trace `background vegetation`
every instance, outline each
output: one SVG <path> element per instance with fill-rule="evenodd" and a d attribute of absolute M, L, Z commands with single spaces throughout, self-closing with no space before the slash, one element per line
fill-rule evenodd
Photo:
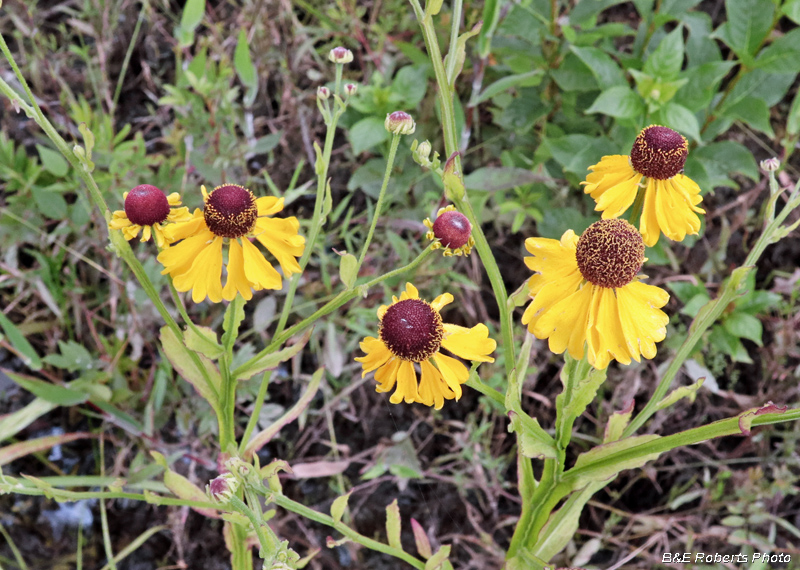
<path fill-rule="evenodd" d="M 343 120 L 331 164 L 334 210 L 299 290 L 301 318 L 332 295 L 338 282 L 336 251 L 355 251 L 361 242 L 382 178 L 389 138 L 382 124 L 387 111 L 406 110 L 417 120 L 417 133 L 401 144 L 387 208 L 364 269 L 377 275 L 411 261 L 423 246 L 424 220 L 443 204 L 437 180 L 412 163 L 409 141 L 429 139 L 442 152 L 432 75 L 413 13 L 405 0 L 251 0 L 211 2 L 198 13 L 193 2 L 92 0 L 7 2 L 0 11 L 0 27 L 45 111 L 67 140 L 82 140 L 77 126 L 84 122 L 95 135 L 94 175 L 112 209 L 122 206 L 122 192 L 144 182 L 181 195 L 190 208 L 201 205 L 200 184 L 243 183 L 257 194 L 284 194 L 290 212 L 307 221 L 313 206 L 313 142 L 325 136 L 315 97 L 316 87 L 333 81 L 327 50 L 341 44 L 356 54 L 344 77 L 360 89 Z M 607 415 L 649 395 L 658 363 L 683 339 L 692 316 L 747 253 L 767 190 L 757 162 L 775 155 L 783 161 L 782 184 L 794 184 L 798 177 L 800 1 L 758 0 L 519 1 L 491 0 L 466 5 L 463 29 L 484 25 L 467 47 L 458 108 L 467 185 L 511 292 L 526 281 L 522 243 L 529 236 L 557 237 L 569 227 L 582 231 L 595 217 L 578 184 L 603 154 L 627 154 L 640 127 L 659 122 L 682 132 L 692 144 L 685 172 L 703 188 L 706 214 L 701 235 L 676 245 L 663 240 L 647 252 L 650 282 L 669 289 L 672 321 L 658 358 L 641 366 L 615 367 L 579 429 L 587 443 L 600 440 Z M 0 440 L 6 445 L 51 435 L 64 445 L 18 458 L 0 450 L 4 473 L 73 477 L 85 489 L 119 476 L 138 489 L 164 491 L 149 451 L 158 451 L 199 486 L 216 475 L 213 414 L 174 373 L 154 342 L 161 320 L 117 258 L 107 250 L 105 222 L 91 206 L 77 176 L 30 119 L 3 99 L 0 148 L 0 367 L 45 381 L 21 387 L 0 371 Z M 352 489 L 353 525 L 365 535 L 381 532 L 385 506 L 397 497 L 403 518 L 416 518 L 434 545 L 452 543 L 456 568 L 498 568 L 519 510 L 514 498 L 516 456 L 503 411 L 472 391 L 437 413 L 423 406 L 392 406 L 354 362 L 360 338 L 374 333 L 375 307 L 401 288 L 404 278 L 332 315 L 316 329 L 306 351 L 273 376 L 262 420 L 267 424 L 295 402 L 312 370 L 325 365 L 324 387 L 305 414 L 261 452 L 261 463 L 286 458 L 296 471 L 283 482 L 287 495 L 325 512 L 334 498 Z M 674 452 L 638 472 L 626 472 L 592 501 L 564 562 L 591 567 L 660 568 L 661 552 L 787 552 L 800 561 L 797 435 L 785 425 Z M 707 377 L 694 402 L 655 416 L 647 431 L 672 433 L 762 404 L 797 402 L 800 373 L 800 241 L 796 234 L 766 252 L 748 294 L 734 302 L 685 368 L 686 382 Z M 0 498 L 0 565 L 11 568 L 100 568 L 104 563 L 99 504 L 88 500 L 68 505 L 9 494 Z M 224 568 L 228 564 L 219 525 L 189 510 L 113 500 L 106 513 L 114 552 L 138 545 L 119 568 L 187 567 Z M 421 291 L 455 294 L 446 322 L 493 325 L 497 309 L 475 254 L 467 259 L 435 258 L 413 277 Z M 302 554 L 321 548 L 311 568 L 396 568 L 394 560 L 346 545 L 326 548 L 327 529 L 279 511 L 273 527 Z M 550 427 L 560 362 L 537 340 L 524 400 L 528 412 Z M 261 292 L 248 306 L 239 358 L 247 359 L 268 340 L 283 297 Z M 204 304 L 190 306 L 195 321 L 218 328 L 223 307 Z M 152 249 L 142 245 L 140 257 L 154 282 L 163 283 Z M 502 383 L 502 362 L 480 367 L 485 383 Z M 257 382 L 238 402 L 243 417 L 252 408 Z M 13 86 L 13 75 L 4 63 L 0 73 Z M 413 545 L 411 528 L 404 528 L 403 541 Z"/>

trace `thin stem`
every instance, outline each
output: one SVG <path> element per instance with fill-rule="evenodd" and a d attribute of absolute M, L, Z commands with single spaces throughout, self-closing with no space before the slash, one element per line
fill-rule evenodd
<path fill-rule="evenodd" d="M 361 253 L 358 260 L 356 275 L 362 264 L 367 252 L 375 231 L 382 207 L 389 181 L 401 135 L 397 134 L 393 134 L 390 150 L 383 180 L 378 199 L 376 203 L 372 221 L 365 241 L 362 247 Z"/>
<path fill-rule="evenodd" d="M 341 89 L 342 76 L 343 68 L 343 64 L 339 63 L 335 67 L 335 92 L 334 90 L 335 95 L 342 96 Z"/>
<path fill-rule="evenodd" d="M 116 108 L 122 88 L 129 63 L 136 45 L 142 24 L 146 17 L 146 15 L 149 10 L 149 4 L 148 0 L 143 0 L 142 4 L 132 36 L 122 64 L 120 72 L 112 102 L 112 115 Z"/>
<path fill-rule="evenodd" d="M 272 371 L 267 369 L 263 375 L 259 390 L 254 402 L 254 406 L 249 418 L 245 431 L 240 441 L 239 450 L 240 455 L 244 453 L 246 447 L 251 438 L 253 432 L 258 423 L 263 405 L 267 392 Z"/>
<path fill-rule="evenodd" d="M 466 385 L 488 397 L 505 409 L 505 396 L 499 391 L 481 382 L 480 379 L 473 375 L 468 379 Z"/>
<path fill-rule="evenodd" d="M 452 7 L 450 39 L 448 54 L 448 63 L 446 71 L 446 77 L 454 77 L 455 73 L 456 58 L 455 56 L 457 49 L 458 34 L 461 22 L 462 6 L 462 0 L 453 0 Z"/>

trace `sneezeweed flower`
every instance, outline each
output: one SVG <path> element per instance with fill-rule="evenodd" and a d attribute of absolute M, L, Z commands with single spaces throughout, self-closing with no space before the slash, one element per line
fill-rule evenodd
<path fill-rule="evenodd" d="M 322 101 L 327 100 L 330 96 L 330 89 L 324 86 L 319 86 L 317 89 L 317 98 Z"/>
<path fill-rule="evenodd" d="M 409 135 L 415 133 L 415 123 L 413 119 L 409 114 L 402 111 L 396 111 L 388 114 L 385 120 L 385 127 L 388 132 L 395 135 Z"/>
<path fill-rule="evenodd" d="M 363 365 L 362 377 L 375 370 L 376 392 L 388 392 L 397 386 L 389 401 L 395 404 L 416 402 L 441 409 L 445 400 L 460 399 L 462 392 L 461 385 L 468 381 L 469 371 L 463 363 L 441 352 L 442 347 L 462 359 L 483 362 L 494 362 L 489 355 L 496 349 L 496 342 L 488 336 L 488 328 L 482 324 L 469 328 L 443 323 L 440 310 L 454 300 L 450 293 L 442 294 L 429 303 L 419 298 L 418 291 L 411 283 L 407 283 L 405 291 L 388 306 L 381 306 L 377 313 L 380 321 L 378 337 L 367 337 L 359 344 L 366 356 L 355 358 Z M 418 385 L 415 364 L 419 365 L 420 381 Z"/>
<path fill-rule="evenodd" d="M 353 53 L 349 49 L 339 46 L 341 47 L 336 47 L 330 50 L 328 57 L 329 61 L 338 64 L 345 64 L 349 63 L 353 61 Z"/>
<path fill-rule="evenodd" d="M 176 290 L 183 292 L 191 290 L 193 302 L 199 303 L 207 297 L 213 302 L 219 302 L 223 299 L 230 301 L 239 293 L 247 300 L 252 299 L 252 290 L 282 288 L 282 277 L 252 242 L 251 238 L 256 239 L 276 258 L 287 278 L 301 270 L 297 260 L 304 250 L 305 237 L 298 235 L 299 223 L 295 217 L 281 219 L 271 217 L 283 209 L 284 199 L 268 196 L 257 198 L 246 188 L 232 184 L 225 184 L 208 193 L 203 186 L 204 209 L 195 211 L 191 220 L 171 227 L 169 233 L 175 241 L 181 241 L 161 252 L 157 258 L 165 267 L 161 274 L 171 274 Z M 227 245 L 227 278 L 224 288 L 220 282 L 223 263 L 223 249 Z"/>
<path fill-rule="evenodd" d="M 466 216 L 456 210 L 454 206 L 451 205 L 438 210 L 436 219 L 433 223 L 427 217 L 424 221 L 425 226 L 429 228 L 425 238 L 437 241 L 431 246 L 435 249 L 443 248 L 443 256 L 454 256 L 469 255 L 474 245 L 474 239 L 471 235 L 472 226 Z"/>
<path fill-rule="evenodd" d="M 239 487 L 239 482 L 235 475 L 229 472 L 216 476 L 206 487 L 206 494 L 213 500 L 217 502 L 224 503 L 228 502 Z"/>
<path fill-rule="evenodd" d="M 356 94 L 358 89 L 358 84 L 348 83 L 344 85 L 344 94 L 346 99 L 348 99 Z"/>
<path fill-rule="evenodd" d="M 647 246 L 655 246 L 661 232 L 670 240 L 681 241 L 687 234 L 697 234 L 701 224 L 698 215 L 706 212 L 698 206 L 702 200 L 699 186 L 682 172 L 688 153 L 688 144 L 685 138 L 673 130 L 662 126 L 652 125 L 642 130 L 635 140 L 630 156 L 618 155 L 604 156 L 599 163 L 589 167 L 592 172 L 582 184 L 586 186 L 584 190 L 597 202 L 595 211 L 602 211 L 603 219 L 617 218 L 630 208 L 639 193 L 643 191 L 640 230 Z"/>
<path fill-rule="evenodd" d="M 180 207 L 181 201 L 178 193 L 172 193 L 168 196 L 155 186 L 145 184 L 138 186 L 123 194 L 124 204 L 124 209 L 113 212 L 109 227 L 114 230 L 121 230 L 125 239 L 129 241 L 135 238 L 142 232 L 141 242 L 148 241 L 153 235 L 157 245 L 160 249 L 166 244 L 171 243 L 164 232 L 165 224 L 184 221 L 192 218 L 187 207 Z"/>
<path fill-rule="evenodd" d="M 529 294 L 532 299 L 521 320 L 538 339 L 549 339 L 549 349 L 558 354 L 567 350 L 574 359 L 581 359 L 588 348 L 588 362 L 597 369 L 605 369 L 612 358 L 627 365 L 633 360 L 640 361 L 640 355 L 650 360 L 656 353 L 655 343 L 664 339 L 669 318 L 661 309 L 669 299 L 668 293 L 657 287 L 643 283 L 637 275 L 645 260 L 643 238 L 633 225 L 624 220 L 612 219 L 595 222 L 578 238 L 572 230 L 565 232 L 560 240 L 541 238 L 528 238 L 525 243 L 527 250 L 534 256 L 525 258 L 526 265 L 536 273 L 528 282 Z"/>

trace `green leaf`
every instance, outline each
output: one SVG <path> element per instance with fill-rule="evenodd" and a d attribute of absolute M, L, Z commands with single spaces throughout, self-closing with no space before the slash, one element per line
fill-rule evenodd
<path fill-rule="evenodd" d="M 755 67 L 772 73 L 796 75 L 800 70 L 800 29 L 794 29 L 788 33 L 779 37 L 759 53 L 755 63 Z"/>
<path fill-rule="evenodd" d="M 775 5 L 771 0 L 725 0 L 727 21 L 715 31 L 714 35 L 728 45 L 742 61 L 746 65 L 750 66 L 757 51 L 772 28 Z"/>
<path fill-rule="evenodd" d="M 784 15 L 795 23 L 800 24 L 800 0 L 786 0 L 781 10 Z"/>
<path fill-rule="evenodd" d="M 58 445 L 70 442 L 79 439 L 95 437 L 92 434 L 84 432 L 77 432 L 43 437 L 24 441 L 0 448 L 0 467 L 29 454 L 46 450 Z"/>
<path fill-rule="evenodd" d="M 344 512 L 347 507 L 349 498 L 352 492 L 352 490 L 346 494 L 338 497 L 334 500 L 331 506 L 331 515 L 335 522 L 340 522 L 344 513 Z"/>
<path fill-rule="evenodd" d="M 744 97 L 732 105 L 720 110 L 720 115 L 726 117 L 736 120 L 741 120 L 751 127 L 762 132 L 770 137 L 774 137 L 775 135 L 770 123 L 770 109 L 766 102 L 761 99 L 754 97 Z"/>
<path fill-rule="evenodd" d="M 713 186 L 723 186 L 738 187 L 728 179 L 729 175 L 734 172 L 740 173 L 754 181 L 758 180 L 759 176 L 758 168 L 751 152 L 741 144 L 733 141 L 723 141 L 708 144 L 693 151 L 689 158 L 702 162 L 708 173 Z"/>
<path fill-rule="evenodd" d="M 427 0 L 425 4 L 425 10 L 424 14 L 426 18 L 434 16 L 438 14 L 443 4 L 443 0 Z"/>
<path fill-rule="evenodd" d="M 244 307 L 245 301 L 241 295 L 237 295 L 229 304 L 225 312 L 223 320 L 223 328 L 224 332 L 221 339 L 224 350 L 230 352 L 233 348 L 235 342 L 238 336 L 240 326 L 245 317 Z"/>
<path fill-rule="evenodd" d="M 58 406 L 72 406 L 85 402 L 89 399 L 89 395 L 85 392 L 76 390 L 50 383 L 40 379 L 16 373 L 3 368 L 3 372 L 13 381 L 26 390 L 45 401 Z"/>
<path fill-rule="evenodd" d="M 258 87 L 258 79 L 256 69 L 252 61 L 249 47 L 249 43 L 245 29 L 243 27 L 239 32 L 237 44 L 234 53 L 234 67 L 239 78 L 245 86 L 253 89 Z"/>
<path fill-rule="evenodd" d="M 455 53 L 448 53 L 444 60 L 445 69 L 450 69 L 450 59 L 455 58 L 455 62 L 452 69 L 452 72 L 448 74 L 447 80 L 451 87 L 455 87 L 455 81 L 459 74 L 461 73 L 466 56 L 466 42 L 472 37 L 476 35 L 480 32 L 482 26 L 482 22 L 477 22 L 470 31 L 461 34 L 456 41 Z"/>
<path fill-rule="evenodd" d="M 527 169 L 515 167 L 484 167 L 476 170 L 464 177 L 464 185 L 469 190 L 497 191 L 511 189 L 515 187 L 533 183 L 542 178 Z"/>
<path fill-rule="evenodd" d="M 647 434 L 649 435 L 634 436 L 613 442 L 597 446 L 578 456 L 574 467 L 565 474 L 576 476 L 574 489 L 580 489 L 589 484 L 602 482 L 613 478 L 621 471 L 640 467 L 649 461 L 654 460 L 659 456 L 659 452 L 640 455 L 632 458 L 615 460 L 615 455 L 641 445 L 645 445 L 660 438 L 657 434 Z"/>
<path fill-rule="evenodd" d="M 698 121 L 694 113 L 685 107 L 672 101 L 671 101 L 662 109 L 661 114 L 664 124 L 697 142 L 701 142 L 701 135 Z"/>
<path fill-rule="evenodd" d="M 445 570 L 445 565 L 449 564 L 448 559 L 450 553 L 451 547 L 449 544 L 441 547 L 432 557 L 428 559 L 424 567 L 424 570 Z"/>
<path fill-rule="evenodd" d="M 350 129 L 348 135 L 354 155 L 358 155 L 367 150 L 389 139 L 390 135 L 384 125 L 384 120 L 374 117 L 366 117 L 353 125 Z"/>
<path fill-rule="evenodd" d="M 63 220 L 67 214 L 67 203 L 63 196 L 58 192 L 37 186 L 32 186 L 31 190 L 35 202 L 40 212 L 49 218 L 56 220 Z"/>
<path fill-rule="evenodd" d="M 357 278 L 358 270 L 358 260 L 353 254 L 345 253 L 340 259 L 339 274 L 341 281 L 348 289 L 352 289 Z"/>
<path fill-rule="evenodd" d="M 572 428 L 575 421 L 595 398 L 598 389 L 606 379 L 606 370 L 598 370 L 591 366 L 585 359 L 576 360 L 567 355 L 560 376 L 563 390 L 556 398 L 557 427 L 556 433 L 561 435 L 561 440 L 557 442 L 561 449 L 566 449 L 572 434 Z"/>
<path fill-rule="evenodd" d="M 253 361 L 242 366 L 233 371 L 234 378 L 238 380 L 247 380 L 257 373 L 273 369 L 278 366 L 281 362 L 288 360 L 300 352 L 310 337 L 312 329 L 309 329 L 295 344 L 279 351 L 268 354 L 257 358 Z"/>
<path fill-rule="evenodd" d="M 579 47 L 573 45 L 569 48 L 585 65 L 596 79 L 597 83 L 601 90 L 605 90 L 615 86 L 627 85 L 624 72 L 613 58 L 605 52 L 597 48 L 591 47 Z"/>
<path fill-rule="evenodd" d="M 694 112 L 704 109 L 710 105 L 717 90 L 718 85 L 736 64 L 732 61 L 717 61 L 705 63 L 687 70 L 683 75 L 687 82 L 677 91 L 675 98 L 685 107 Z"/>
<path fill-rule="evenodd" d="M 159 466 L 165 470 L 164 475 L 164 483 L 171 492 L 179 498 L 191 501 L 205 502 L 209 502 L 209 498 L 204 492 L 185 477 L 170 469 L 166 459 L 161 453 L 150 451 L 151 455 Z M 212 508 L 192 507 L 192 509 L 205 516 L 211 518 L 220 518 L 220 512 Z"/>
<path fill-rule="evenodd" d="M 183 379 L 190 383 L 196 390 L 215 410 L 219 410 L 219 393 L 221 385 L 221 379 L 220 374 L 215 365 L 207 358 L 201 354 L 197 354 L 187 349 L 182 340 L 174 333 L 170 327 L 166 326 L 160 330 L 160 340 L 165 354 L 173 367 Z"/>
<path fill-rule="evenodd" d="M 612 144 L 607 138 L 578 134 L 570 134 L 563 137 L 544 139 L 543 144 L 545 148 L 557 162 L 561 164 L 565 171 L 573 173 L 583 179 L 589 166 L 598 163 L 602 156 L 611 152 Z"/>
<path fill-rule="evenodd" d="M 424 529 L 414 518 L 411 518 L 411 524 L 417 550 L 421 557 L 426 560 L 431 557 L 432 553 L 430 542 Z"/>
<path fill-rule="evenodd" d="M 57 407 L 57 405 L 42 398 L 37 397 L 24 407 L 0 418 L 0 442 L 18 434 L 35 421 L 42 416 L 48 413 Z M 1 372 L 7 372 L 1 369 L 0 369 Z"/>
<path fill-rule="evenodd" d="M 624 119 L 631 119 L 640 116 L 644 111 L 644 106 L 641 98 L 626 85 L 620 85 L 604 90 L 597 98 L 586 112 L 587 114 L 592 113 L 600 113 L 617 118 Z"/>
<path fill-rule="evenodd" d="M 535 86 L 541 83 L 543 71 L 537 69 L 525 73 L 509 75 L 502 78 L 487 86 L 477 97 L 471 104 L 473 106 L 477 105 L 513 87 L 528 87 Z"/>
<path fill-rule="evenodd" d="M 224 349 L 217 341 L 217 337 L 215 331 L 208 327 L 188 327 L 183 334 L 184 342 L 188 348 L 205 356 L 212 360 L 216 359 L 224 353 Z"/>
<path fill-rule="evenodd" d="M 683 398 L 688 398 L 691 404 L 695 401 L 697 392 L 704 382 L 705 378 L 699 378 L 696 382 L 691 385 L 678 387 L 660 401 L 656 406 L 656 410 L 662 410 L 668 408 L 676 402 Z"/>
<path fill-rule="evenodd" d="M 557 69 L 551 71 L 550 74 L 560 89 L 567 92 L 575 91 L 578 92 L 593 91 L 598 89 L 598 82 L 591 69 L 578 57 L 574 54 L 568 53 Z M 539 102 L 540 108 L 545 106 Z"/>
<path fill-rule="evenodd" d="M 180 37 L 178 39 L 182 47 L 188 47 L 194 42 L 194 31 L 202 20 L 205 12 L 206 4 L 205 0 L 187 0 L 183 11 L 179 28 L 177 31 Z"/>
<path fill-rule="evenodd" d="M 620 439 L 631 418 L 635 402 L 632 398 L 626 407 L 621 410 L 613 412 L 609 418 L 605 429 L 603 443 L 609 443 Z"/>
<path fill-rule="evenodd" d="M 684 58 L 683 30 L 683 26 L 678 26 L 671 32 L 662 39 L 655 51 L 652 52 L 645 62 L 643 69 L 645 73 L 667 80 L 676 79 L 682 67 Z"/>
<path fill-rule="evenodd" d="M 424 97 L 427 90 L 427 74 L 428 66 L 406 66 L 400 69 L 395 76 L 392 82 L 390 94 L 390 99 L 396 106 L 411 109 L 417 108 Z"/>
<path fill-rule="evenodd" d="M 40 157 L 42 164 L 47 171 L 59 178 L 67 175 L 69 168 L 69 164 L 60 152 L 51 149 L 36 143 L 36 147 Z"/>
<path fill-rule="evenodd" d="M 519 413 L 513 411 L 508 413 L 511 421 L 508 431 L 517 433 L 517 438 L 518 444 L 523 455 L 530 458 L 539 458 L 543 459 L 552 458 L 556 458 L 557 454 L 552 438 L 541 428 L 537 419 L 528 417 L 524 412 Z"/>
<path fill-rule="evenodd" d="M 394 499 L 391 504 L 386 507 L 386 527 L 389 546 L 402 550 L 401 535 L 401 521 L 398 503 L 397 499 Z"/>
<path fill-rule="evenodd" d="M 491 50 L 491 41 L 500 18 L 501 6 L 506 3 L 499 0 L 486 0 L 484 3 L 482 18 L 484 24 L 479 35 L 478 42 L 478 49 L 479 57 L 486 58 L 489 54 Z"/>
<path fill-rule="evenodd" d="M 6 316 L 1 310 L 0 313 L 0 326 L 11 345 L 18 353 L 23 363 L 32 370 L 40 370 L 42 366 L 41 360 L 33 347 L 19 329 Z M 0 335 L 1 340 L 3 335 Z"/>
<path fill-rule="evenodd" d="M 52 354 L 45 356 L 42 360 L 47 363 L 60 368 L 73 372 L 91 369 L 94 364 L 94 359 L 85 347 L 74 341 L 58 341 L 60 355 Z"/>
<path fill-rule="evenodd" d="M 786 127 L 787 133 L 791 136 L 796 136 L 800 131 L 800 89 L 795 94 L 791 107 L 788 114 Z"/>
<path fill-rule="evenodd" d="M 255 143 L 251 148 L 252 152 L 259 154 L 264 154 L 268 153 L 278 145 L 283 135 L 283 131 L 279 131 L 259 138 L 255 142 Z"/>
<path fill-rule="evenodd" d="M 762 347 L 762 340 L 763 328 L 759 319 L 752 315 L 741 312 L 734 312 L 723 321 L 723 327 L 729 333 L 737 337 L 750 340 Z"/>

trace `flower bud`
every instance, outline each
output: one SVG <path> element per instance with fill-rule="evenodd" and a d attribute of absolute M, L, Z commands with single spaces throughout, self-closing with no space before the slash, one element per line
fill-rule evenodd
<path fill-rule="evenodd" d="M 225 473 L 211 480 L 206 489 L 208 496 L 214 501 L 222 503 L 229 501 L 238 488 L 239 483 L 235 475 L 231 473 Z"/>
<path fill-rule="evenodd" d="M 425 165 L 430 163 L 429 159 L 432 149 L 431 143 L 426 140 L 420 143 L 414 151 L 414 157 L 419 164 Z"/>
<path fill-rule="evenodd" d="M 336 47 L 331 49 L 328 57 L 331 62 L 338 64 L 344 64 L 349 63 L 353 61 L 353 53 L 349 49 L 342 47 Z"/>
<path fill-rule="evenodd" d="M 760 161 L 760 165 L 763 170 L 767 172 L 773 172 L 777 171 L 780 167 L 780 162 L 777 158 L 774 157 Z"/>
<path fill-rule="evenodd" d="M 330 96 L 330 91 L 327 87 L 323 86 L 319 86 L 317 90 L 317 98 L 320 100 L 327 100 Z"/>
<path fill-rule="evenodd" d="M 353 96 L 357 93 L 358 87 L 356 84 L 348 83 L 344 85 L 344 93 L 346 98 Z"/>
<path fill-rule="evenodd" d="M 385 120 L 385 126 L 386 130 L 395 135 L 406 135 L 413 134 L 415 130 L 415 123 L 412 117 L 408 114 L 402 111 L 395 111 L 395 112 L 388 114 Z"/>

